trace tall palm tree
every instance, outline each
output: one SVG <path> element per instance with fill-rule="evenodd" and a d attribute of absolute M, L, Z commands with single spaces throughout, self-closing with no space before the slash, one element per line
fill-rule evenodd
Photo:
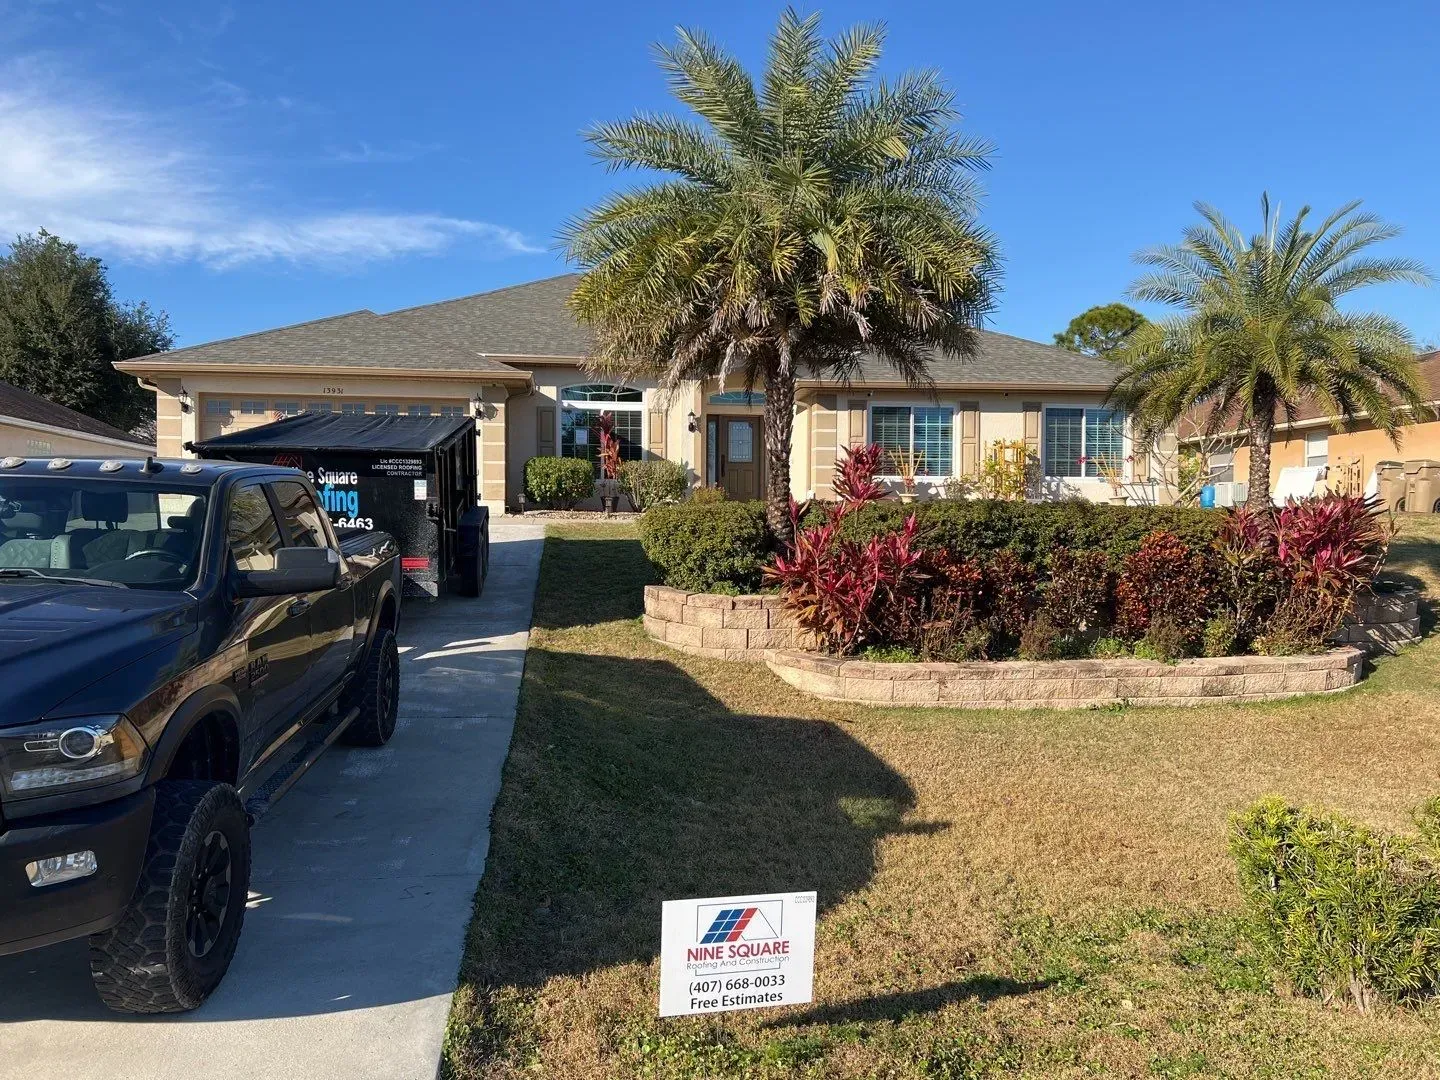
<path fill-rule="evenodd" d="M 739 62 L 701 33 L 681 29 L 677 45 L 657 49 L 672 92 L 700 121 L 648 113 L 586 133 L 595 154 L 613 169 L 640 168 L 670 174 L 658 183 L 613 195 L 566 226 L 567 255 L 585 271 L 569 303 L 599 339 L 592 364 L 599 372 L 657 377 L 666 392 L 696 380 L 735 378 L 765 391 L 766 498 L 768 526 L 782 539 L 789 537 L 790 454 L 796 379 L 803 372 L 846 380 L 866 353 L 890 363 L 910 384 L 925 385 L 930 349 L 968 356 L 975 349 L 976 329 L 991 305 L 998 268 L 993 241 L 976 223 L 975 171 L 987 167 L 988 146 L 956 132 L 953 99 L 933 72 L 914 73 L 889 83 L 871 78 L 884 41 L 881 27 L 859 26 L 827 42 L 819 35 L 819 18 L 786 10 L 771 41 L 766 70 L 758 87 Z"/>
<path fill-rule="evenodd" d="M 1411 337 L 1400 323 L 1382 314 L 1339 310 L 1338 301 L 1359 287 L 1392 282 L 1429 283 L 1426 268 L 1408 259 L 1375 259 L 1364 254 L 1371 246 L 1396 236 L 1400 230 L 1359 209 L 1359 201 L 1343 205 L 1312 229 L 1306 228 L 1309 206 L 1283 225 L 1267 196 L 1262 196 L 1262 231 L 1248 240 L 1219 211 L 1201 202 L 1195 206 L 1204 222 L 1185 229 L 1183 243 L 1141 251 L 1136 261 L 1157 268 L 1136 281 L 1128 292 L 1133 298 L 1171 305 L 1182 314 L 1138 328 L 1112 356 L 1124 366 L 1110 394 L 1149 431 L 1168 429 L 1187 413 L 1203 415 L 1206 432 L 1248 428 L 1250 445 L 1249 504 L 1256 509 L 1270 505 L 1270 447 L 1278 412 L 1290 421 L 1303 401 L 1317 405 L 1341 428 L 1363 414 L 1398 445 L 1401 426 L 1429 412 Z"/>

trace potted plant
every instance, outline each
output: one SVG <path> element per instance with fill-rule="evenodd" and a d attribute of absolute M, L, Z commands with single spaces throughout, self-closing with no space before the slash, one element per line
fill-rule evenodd
<path fill-rule="evenodd" d="M 899 477 L 902 486 L 898 496 L 904 504 L 912 504 L 917 496 L 916 478 L 922 471 L 924 459 L 923 451 L 905 450 L 891 450 L 888 455 L 893 465 L 895 474 Z"/>
<path fill-rule="evenodd" d="M 603 514 L 610 515 L 617 511 L 619 498 L 619 474 L 622 463 L 619 440 L 613 433 L 615 416 L 609 411 L 603 411 L 597 421 L 599 436 L 599 460 L 602 477 L 598 486 Z"/>
<path fill-rule="evenodd" d="M 1095 459 L 1098 475 L 1109 485 L 1111 492 L 1109 502 L 1113 505 L 1126 505 L 1129 497 L 1124 491 L 1126 469 L 1133 460 L 1133 455 L 1128 455 L 1121 459 L 1110 457 L 1099 457 Z M 1091 459 L 1083 457 L 1079 459 L 1082 466 Z"/>

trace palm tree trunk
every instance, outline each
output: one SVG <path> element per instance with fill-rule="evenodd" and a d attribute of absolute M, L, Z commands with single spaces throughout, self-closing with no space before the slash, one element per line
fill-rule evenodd
<path fill-rule="evenodd" d="M 789 544 L 793 539 L 793 529 L 789 513 L 791 444 L 794 415 L 795 381 L 793 369 L 782 371 L 777 363 L 767 374 L 764 420 L 765 449 L 767 460 L 765 489 L 766 521 L 772 535 L 779 544 Z"/>
<path fill-rule="evenodd" d="M 1250 457 L 1247 504 L 1250 510 L 1258 512 L 1266 510 L 1271 506 L 1270 482 L 1271 464 L 1271 444 L 1274 428 L 1275 395 L 1272 389 L 1263 386 L 1256 389 L 1252 402 L 1250 430 Z"/>

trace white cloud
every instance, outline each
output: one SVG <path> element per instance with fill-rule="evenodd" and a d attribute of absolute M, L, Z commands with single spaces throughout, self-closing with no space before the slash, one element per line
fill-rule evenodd
<path fill-rule="evenodd" d="M 462 244 L 494 256 L 539 252 L 520 232 L 498 225 L 439 214 L 360 209 L 276 210 L 285 200 L 277 191 L 265 190 L 263 206 L 239 194 L 253 189 L 256 177 L 191 142 L 164 119 L 128 113 L 95 101 L 66 100 L 34 89 L 37 81 L 18 78 L 26 69 L 12 65 L 0 75 L 0 237 L 43 228 L 103 255 L 146 261 L 196 261 L 218 267 L 265 261 L 349 264 L 433 253 Z"/>

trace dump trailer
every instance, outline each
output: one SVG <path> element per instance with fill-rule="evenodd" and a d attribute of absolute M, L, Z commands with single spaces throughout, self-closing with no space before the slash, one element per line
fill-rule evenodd
<path fill-rule="evenodd" d="M 447 593 L 470 597 L 479 596 L 489 566 L 489 510 L 480 505 L 473 420 L 461 417 L 305 413 L 246 430 L 185 445 L 202 458 L 294 467 L 306 472 L 337 531 L 384 531 L 399 543 L 406 597 L 435 599 Z"/>

